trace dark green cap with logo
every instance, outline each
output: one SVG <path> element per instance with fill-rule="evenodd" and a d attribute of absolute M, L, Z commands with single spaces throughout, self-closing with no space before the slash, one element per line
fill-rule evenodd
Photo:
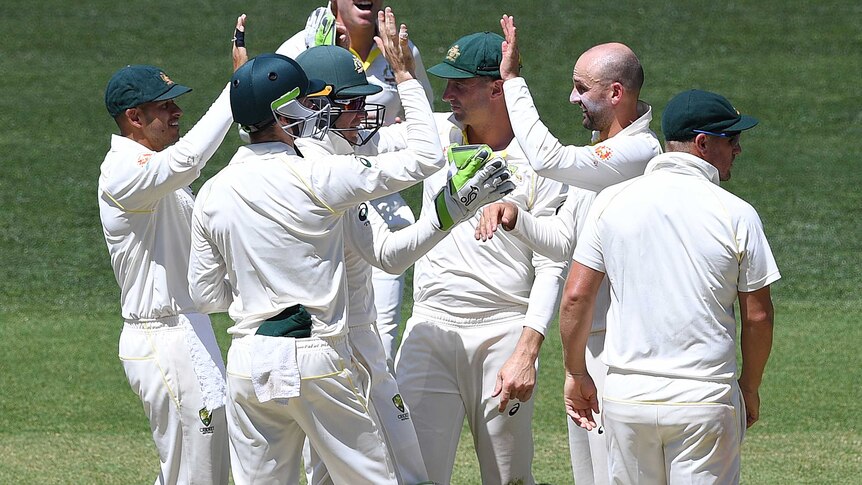
<path fill-rule="evenodd" d="M 667 141 L 683 141 L 692 140 L 698 133 L 717 134 L 715 135 L 737 133 L 754 127 L 758 122 L 757 118 L 740 114 L 725 97 L 715 93 L 694 89 L 680 93 L 670 100 L 664 110 L 661 121 L 662 131 Z"/>
<path fill-rule="evenodd" d="M 313 47 L 299 54 L 295 59 L 309 78 L 319 79 L 332 87 L 335 99 L 348 99 L 376 94 L 382 91 L 382 87 L 368 83 L 362 62 L 346 49 L 336 46 L 322 45 Z"/>
<path fill-rule="evenodd" d="M 150 65 L 130 65 L 120 69 L 112 76 L 107 85 L 105 93 L 105 101 L 108 112 L 113 118 L 127 110 L 145 103 L 173 99 L 192 90 L 190 88 L 174 83 L 161 69 Z"/>
<path fill-rule="evenodd" d="M 498 34 L 489 32 L 479 32 L 462 37 L 450 46 L 443 62 L 429 68 L 426 72 L 439 77 L 449 79 L 463 79 L 481 76 L 487 76 L 500 79 L 500 64 L 502 57 L 502 47 L 503 37 Z"/>

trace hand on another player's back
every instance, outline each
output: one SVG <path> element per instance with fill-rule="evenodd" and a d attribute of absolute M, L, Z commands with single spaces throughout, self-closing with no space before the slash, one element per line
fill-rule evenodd
<path fill-rule="evenodd" d="M 402 23 L 399 28 L 391 8 L 386 6 L 385 11 L 378 11 L 378 35 L 374 39 L 377 46 L 388 62 L 393 71 L 397 84 L 415 78 L 415 60 L 409 45 L 407 27 Z"/>

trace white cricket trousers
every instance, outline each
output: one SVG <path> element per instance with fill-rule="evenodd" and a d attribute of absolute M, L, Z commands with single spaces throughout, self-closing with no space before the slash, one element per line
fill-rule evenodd
<path fill-rule="evenodd" d="M 656 402 L 638 401 L 619 401 L 611 397 L 626 386 L 642 387 L 645 381 L 642 375 L 618 373 L 611 369 L 606 379 L 603 419 L 609 450 L 609 473 L 614 484 L 664 484 L 675 485 L 738 484 L 740 479 L 740 449 L 745 430 L 745 409 L 736 381 L 724 384 L 704 383 L 705 394 L 713 394 L 715 399 L 681 402 L 671 402 L 661 399 Z M 717 385 L 728 390 L 719 394 L 711 392 Z"/>
<path fill-rule="evenodd" d="M 601 414 L 596 414 L 595 419 L 601 426 L 589 432 L 577 425 L 568 416 L 564 416 L 567 422 L 570 453 L 574 481 L 578 485 L 609 485 L 606 433 L 601 425 Z M 586 350 L 586 361 L 587 369 L 597 388 L 599 401 L 600 412 L 603 411 L 602 398 L 605 378 L 608 368 L 601 360 L 604 352 L 604 345 L 605 331 L 590 333 Z"/>
<path fill-rule="evenodd" d="M 399 328 L 401 321 L 401 310 L 405 280 L 404 275 L 393 275 L 374 267 L 372 271 L 372 283 L 374 291 L 375 307 L 377 314 L 377 320 L 374 324 L 378 330 L 388 364 L 392 369 L 397 347 L 397 340 Z"/>
<path fill-rule="evenodd" d="M 514 350 L 522 332 L 524 317 L 522 312 L 502 311 L 467 319 L 450 316 L 416 305 L 412 316 L 407 322 L 404 336 L 396 358 L 396 377 L 404 400 L 409 407 L 430 480 L 442 484 L 450 483 L 457 448 L 465 415 L 470 426 L 484 484 L 502 484 L 513 483 L 532 485 L 534 481 L 531 471 L 533 444 L 531 424 L 535 400 L 521 402 L 513 399 L 502 413 L 498 411 L 499 397 L 492 398 L 498 372 Z"/>
<path fill-rule="evenodd" d="M 299 483 L 303 442 L 306 437 L 323 461 L 334 483 L 354 485 L 373 484 L 397 484 L 395 475 L 382 434 L 369 409 L 367 399 L 368 374 L 355 362 L 348 347 L 347 337 L 296 339 L 296 358 L 301 380 L 299 397 L 283 400 L 273 400 L 261 403 L 256 397 L 251 379 L 252 341 L 250 337 L 234 337 L 228 352 L 228 399 L 227 409 L 233 479 L 236 485 L 256 484 L 261 485 Z"/>
<path fill-rule="evenodd" d="M 406 485 L 415 484 L 429 480 L 409 410 L 400 393 L 397 382 L 389 369 L 381 338 L 373 324 L 350 326 L 348 339 L 355 358 L 369 371 L 371 381 L 370 401 L 386 440 L 390 456 L 394 463 L 398 483 Z M 331 482 L 315 451 L 311 450 L 310 460 L 314 465 L 308 483 L 312 485 L 323 485 Z"/>
<path fill-rule="evenodd" d="M 208 316 L 199 314 L 190 314 L 143 322 L 125 322 L 119 340 L 119 357 L 131 387 L 140 397 L 150 424 L 160 461 L 160 472 L 154 483 L 158 485 L 169 484 L 227 484 L 229 476 L 228 438 L 224 406 L 207 413 L 203 398 L 203 394 L 191 355 L 188 339 L 197 337 L 223 375 L 224 365 Z"/>

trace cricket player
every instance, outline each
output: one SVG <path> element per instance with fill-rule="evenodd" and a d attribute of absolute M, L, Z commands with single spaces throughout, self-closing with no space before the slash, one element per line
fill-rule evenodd
<path fill-rule="evenodd" d="M 781 278 L 755 209 L 718 185 L 729 178 L 734 160 L 741 151 L 740 134 L 758 124 L 756 119 L 739 113 L 722 95 L 693 89 L 677 95 L 668 103 L 661 119 L 668 152 L 651 160 L 643 176 L 608 188 L 597 196 L 575 250 L 573 268 L 566 285 L 560 320 L 566 369 L 565 398 L 567 413 L 582 427 L 593 430 L 597 425 L 593 413 L 599 410 L 595 386 L 585 362 L 584 353 L 590 330 L 594 298 L 606 273 L 611 286 L 611 303 L 607 318 L 605 361 L 608 367 L 604 390 L 602 419 L 609 446 L 609 469 L 613 483 L 739 484 L 740 446 L 745 430 L 759 418 L 759 388 L 772 343 L 773 310 L 769 286 Z M 740 300 L 742 371 L 737 380 L 737 330 L 733 302 Z"/>
<path fill-rule="evenodd" d="M 378 107 L 386 127 L 404 119 L 404 112 L 396 87 L 393 71 L 372 40 L 377 33 L 376 17 L 382 6 L 382 0 L 335 0 L 328 2 L 327 7 L 318 7 L 309 17 L 305 29 L 297 33 L 283 43 L 276 52 L 295 59 L 306 49 L 319 45 L 339 45 L 349 50 L 360 61 L 369 83 L 380 88 L 378 92 L 367 96 L 366 105 Z M 375 267 L 373 271 L 374 298 L 378 316 L 376 324 L 383 340 L 387 358 L 391 363 L 394 357 L 401 318 L 401 308 L 405 282 L 403 273 L 392 274 Z M 400 194 L 392 193 L 369 202 L 383 217 L 393 232 L 415 223 L 415 215 Z M 434 95 L 418 49 L 413 42 L 408 42 L 415 61 L 417 78 L 422 85 L 429 102 L 433 105 Z"/>
<path fill-rule="evenodd" d="M 556 216 L 540 220 L 510 204 L 494 204 L 485 209 L 475 237 L 488 239 L 501 221 L 510 235 L 528 244 L 534 250 L 554 260 L 570 261 L 575 239 L 583 226 L 586 213 L 596 193 L 606 187 L 641 174 L 650 159 L 662 152 L 659 140 L 649 127 L 652 118 L 651 107 L 638 98 L 644 79 L 643 70 L 637 57 L 627 46 L 617 43 L 600 44 L 585 51 L 575 63 L 570 101 L 583 109 L 583 126 L 593 131 L 592 146 L 563 146 L 541 122 L 524 79 L 519 76 L 519 58 L 516 28 L 512 17 L 504 15 L 500 22 L 506 38 L 501 69 L 507 105 L 515 136 L 524 149 L 533 168 L 539 174 L 571 185 L 567 201 Z M 567 419 L 574 480 L 579 484 L 608 484 L 606 443 L 601 427 L 588 433 Z M 606 313 L 610 299 L 606 281 L 599 292 L 588 348 L 587 361 L 601 391 L 606 368 L 602 361 Z"/>
<path fill-rule="evenodd" d="M 332 110 L 323 97 L 308 97 L 327 90 L 321 80 L 309 80 L 296 62 L 278 54 L 257 56 L 236 72 L 232 80 L 231 106 L 235 121 L 245 126 L 253 144 L 240 148 L 228 166 L 204 185 L 194 212 L 189 280 L 193 300 L 205 312 L 228 310 L 235 323 L 228 331 L 234 337 L 228 353 L 228 420 L 234 481 L 238 484 L 267 481 L 282 483 L 294 480 L 299 471 L 302 444 L 306 435 L 336 483 L 366 484 L 398 483 L 381 431 L 368 402 L 368 374 L 353 356 L 347 341 L 349 320 L 347 286 L 343 249 L 344 212 L 365 200 L 405 188 L 440 169 L 445 163 L 427 100 L 414 76 L 405 25 L 398 29 L 390 8 L 378 18 L 383 36 L 380 47 L 393 67 L 408 118 L 409 149 L 376 157 L 330 156 L 306 160 L 298 156 L 293 139 L 324 135 Z"/>
<path fill-rule="evenodd" d="M 134 65 L 119 69 L 108 82 L 105 93 L 106 108 L 117 124 L 121 134 L 112 136 L 111 147 L 101 165 L 98 186 L 100 216 L 113 270 L 121 291 L 120 298 L 124 322 L 119 341 L 119 356 L 132 389 L 138 394 L 148 417 L 161 464 L 155 484 L 228 484 L 228 440 L 224 406 L 225 396 L 224 364 L 208 316 L 197 313 L 189 294 L 186 276 L 189 263 L 190 227 L 194 197 L 189 189 L 232 125 L 227 86 L 202 118 L 184 137 L 180 138 L 180 119 L 183 113 L 174 100 L 192 89 L 176 83 L 155 66 Z M 233 58 L 235 70 L 247 60 L 244 44 L 234 43 Z M 244 32 L 245 15 L 237 18 L 237 34 Z"/>
<path fill-rule="evenodd" d="M 345 269 L 347 276 L 349 323 L 348 340 L 355 356 L 369 371 L 371 380 L 370 401 L 375 409 L 394 464 L 399 483 L 414 484 L 428 480 L 409 410 L 403 402 L 394 377 L 389 369 L 382 342 L 374 324 L 376 313 L 371 267 L 400 274 L 447 234 L 452 225 L 441 222 L 441 217 L 433 210 L 414 224 L 393 233 L 373 205 L 363 202 L 345 213 Z M 296 59 L 307 75 L 320 79 L 333 87 L 329 97 L 336 112 L 332 117 L 327 135 L 321 140 L 309 138 L 299 139 L 295 142 L 305 157 L 312 159 L 334 154 L 353 154 L 379 126 L 378 107 L 364 105 L 365 96 L 379 91 L 379 87 L 368 83 L 357 58 L 347 50 L 336 46 L 317 46 L 303 52 Z M 469 212 L 462 212 L 458 219 L 468 218 L 482 205 L 502 197 L 504 191 L 513 189 L 504 160 L 498 158 L 476 173 L 481 164 L 468 161 L 460 170 L 455 160 L 450 160 L 461 176 L 476 179 L 467 183 L 481 187 L 482 196 L 468 204 Z M 491 150 L 461 147 L 447 152 L 451 156 L 491 157 Z M 308 483 L 322 483 L 326 467 L 316 466 Z"/>
<path fill-rule="evenodd" d="M 452 229 L 451 234 L 416 263 L 414 271 L 414 312 L 408 322 L 396 360 L 396 376 L 404 401 L 408 404 L 431 481 L 449 483 L 460 433 L 465 415 L 472 430 L 484 483 L 532 483 L 531 396 L 535 380 L 538 351 L 544 333 L 555 312 L 565 264 L 545 259 L 514 238 L 498 237 L 489 245 L 476 245 L 473 236 L 478 217 L 474 217 Z M 486 32 L 461 37 L 449 49 L 445 61 L 429 69 L 429 73 L 448 79 L 443 99 L 451 104 L 452 112 L 434 115 L 442 144 L 485 143 L 506 160 L 516 189 L 504 198 L 539 216 L 552 215 L 562 203 L 566 192 L 563 184 L 536 176 L 511 132 L 499 72 L 502 36 Z M 423 187 L 423 207 L 434 207 L 431 201 L 446 181 L 446 172 L 440 172 L 427 179 Z M 386 133 L 380 133 L 380 142 L 385 145 Z"/>

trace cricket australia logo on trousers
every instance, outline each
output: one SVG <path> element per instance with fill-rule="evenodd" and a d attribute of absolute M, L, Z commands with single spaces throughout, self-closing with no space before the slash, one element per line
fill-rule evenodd
<path fill-rule="evenodd" d="M 407 412 L 402 398 L 400 394 L 396 394 L 392 397 L 392 401 L 395 406 L 401 413 L 397 416 L 399 420 L 404 421 L 409 420 L 410 418 L 409 412 Z"/>
<path fill-rule="evenodd" d="M 210 426 L 212 419 L 212 412 L 205 407 L 200 409 L 198 414 L 201 421 L 204 427 L 199 428 L 199 431 L 204 435 L 213 434 L 214 430 L 214 426 Z"/>

